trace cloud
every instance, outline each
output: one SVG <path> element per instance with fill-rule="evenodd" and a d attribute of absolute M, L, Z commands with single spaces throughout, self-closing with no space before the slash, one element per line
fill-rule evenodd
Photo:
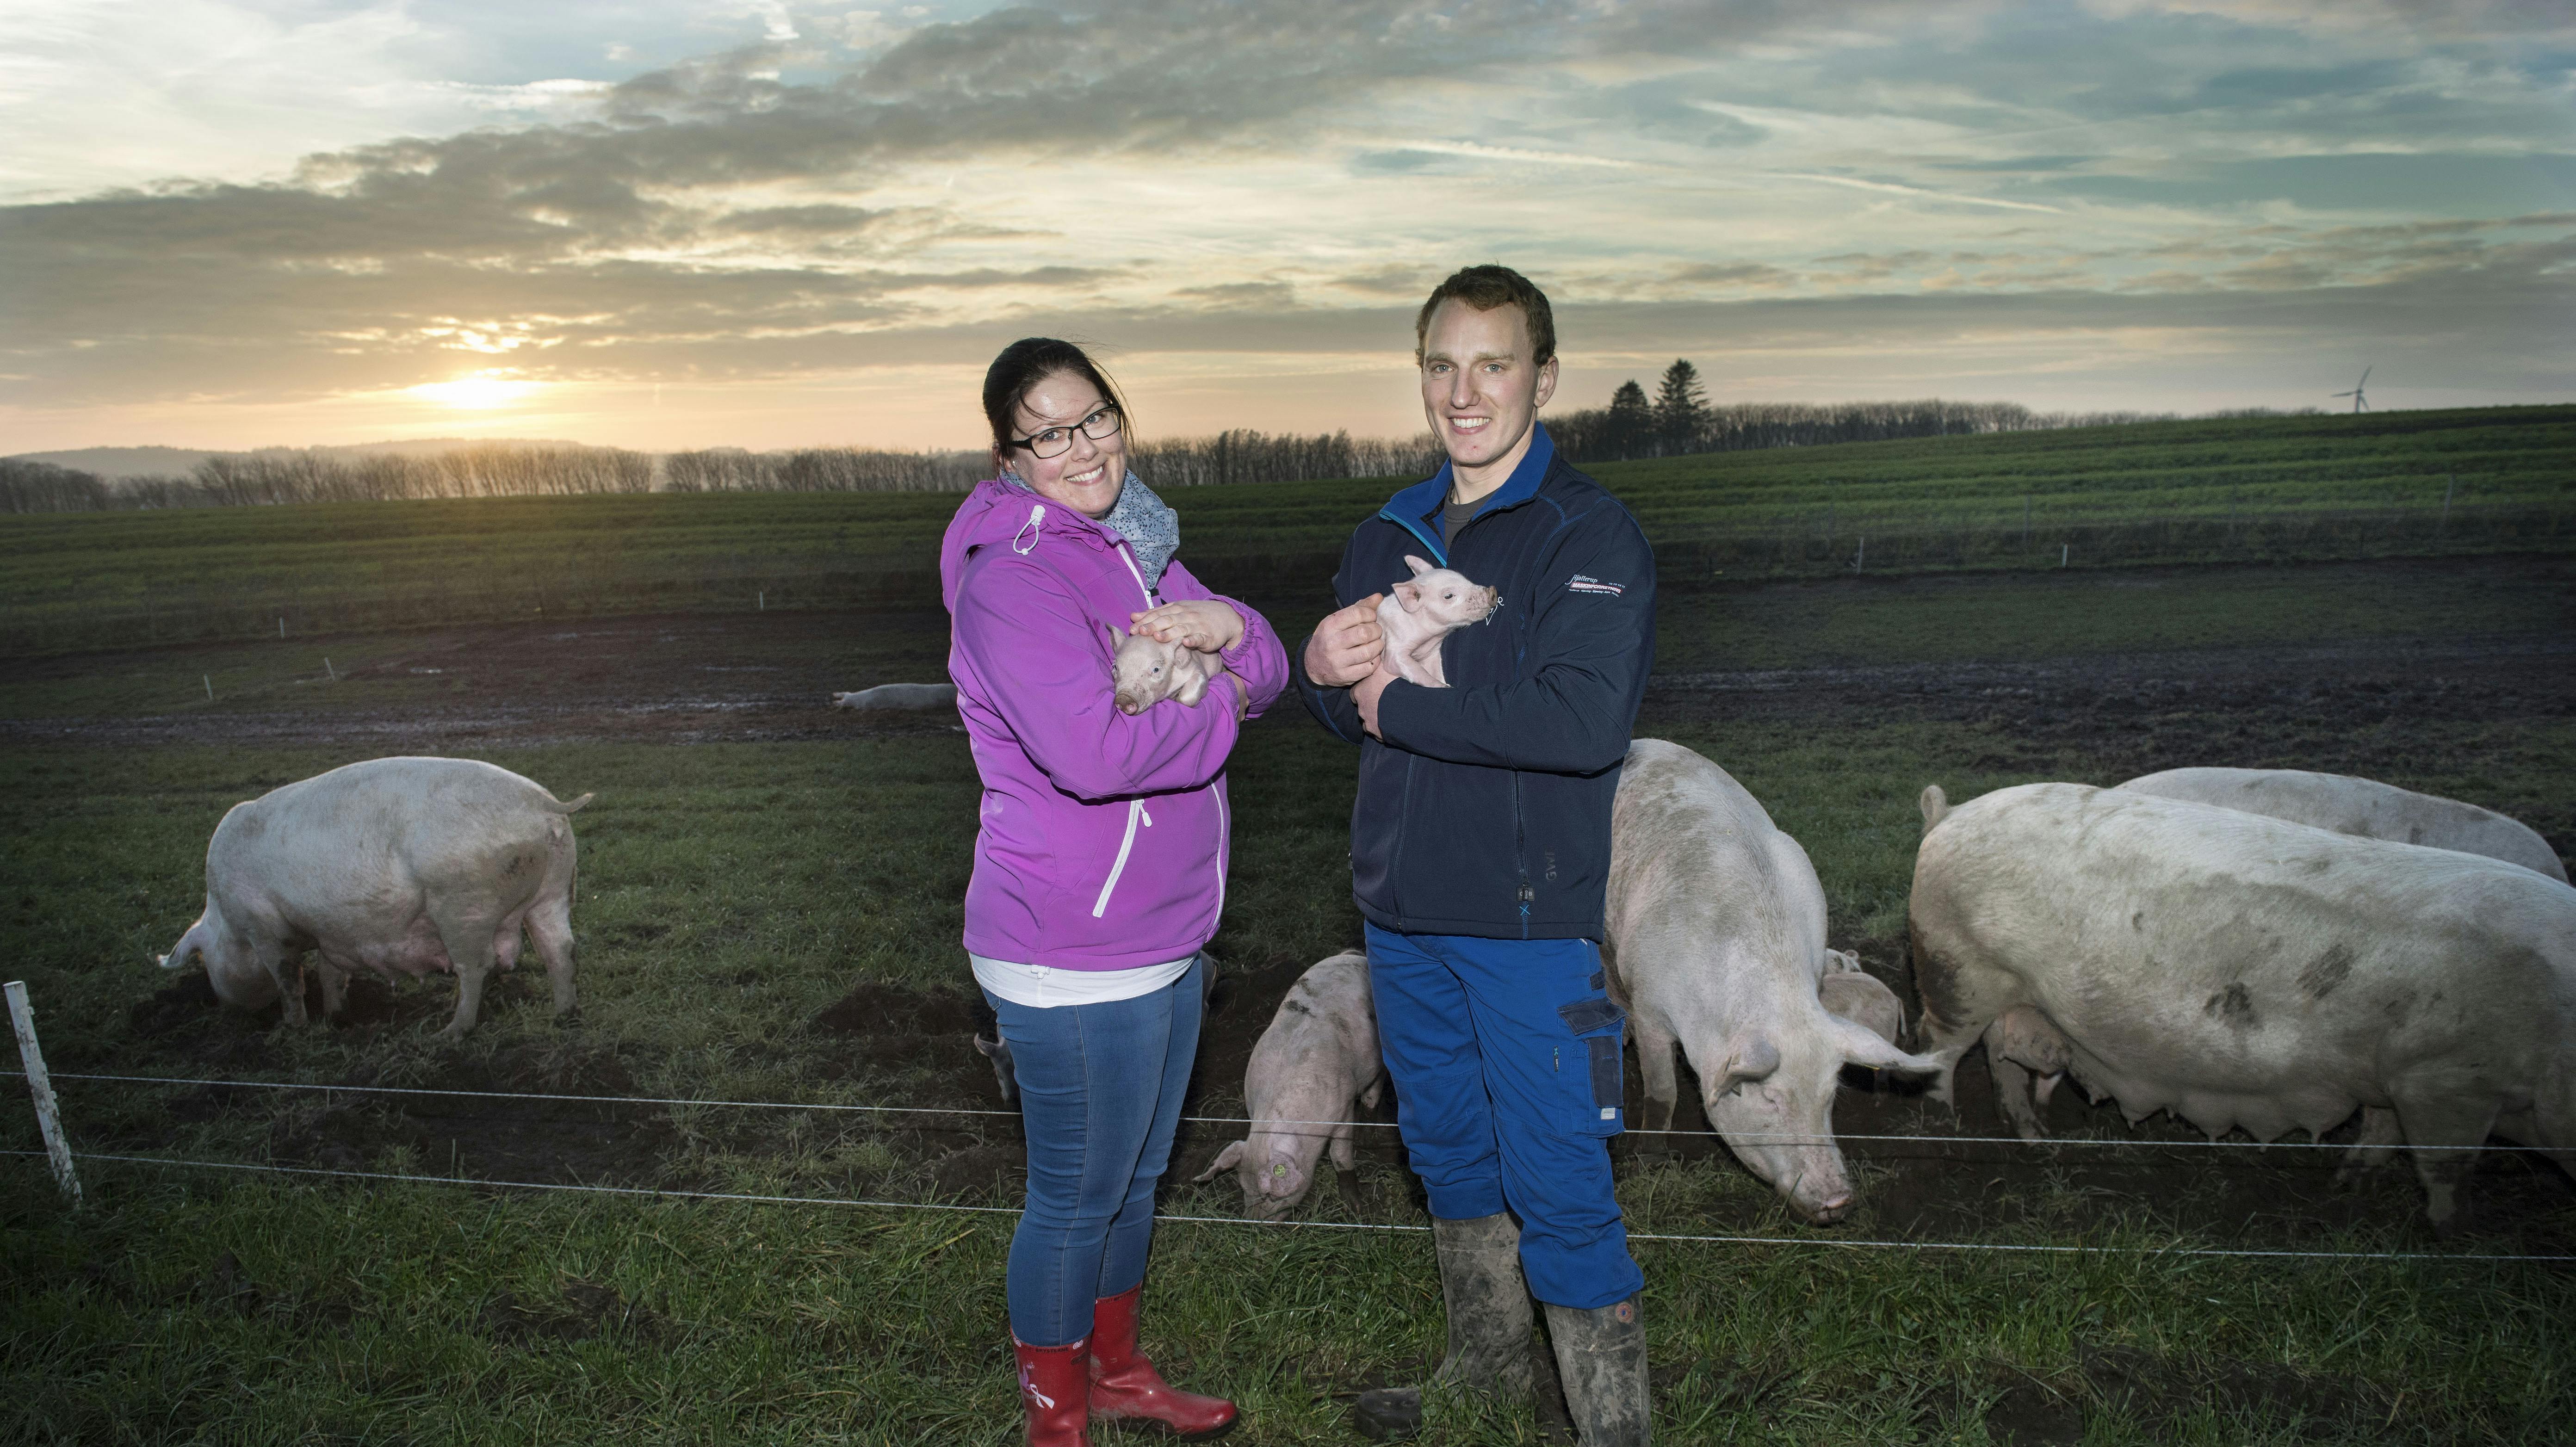
<path fill-rule="evenodd" d="M 1656 308 L 1735 335 L 1778 318 L 2005 317 L 2027 337 L 2080 337 L 2088 326 L 2201 329 L 2213 297 L 2319 328 L 2285 299 L 2317 296 L 2373 316 L 2413 315 L 2418 296 L 2522 297 L 2488 309 L 2532 355 L 2536 319 L 2565 317 L 2576 164 L 2562 68 L 2481 47 L 2476 28 L 2539 24 L 2510 5 L 2404 37 L 2299 25 L 2250 6 L 2131 5 L 2034 11 L 1871 4 L 1366 0 L 1332 8 L 1265 0 L 1111 0 L 1083 9 L 1011 7 L 940 24 L 889 10 L 821 14 L 763 3 L 729 11 L 738 43 L 618 80 L 456 81 L 451 101 L 547 119 L 324 148 L 273 181 L 181 181 L 0 209 L 0 407 L 107 407 L 159 400 L 308 398 L 436 381 L 501 356 L 537 380 L 817 378 L 875 366 L 964 364 L 973 348 L 1054 325 L 1177 355 L 1367 351 L 1408 335 L 1412 306 L 1451 265 L 1500 258 L 1546 278 L 1564 315 L 1594 318 L 1604 347 L 1670 347 Z"/>

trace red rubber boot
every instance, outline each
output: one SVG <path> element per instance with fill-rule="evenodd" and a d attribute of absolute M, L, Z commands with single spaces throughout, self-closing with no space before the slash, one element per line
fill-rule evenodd
<path fill-rule="evenodd" d="M 1137 1346 L 1141 1285 L 1117 1296 L 1097 1299 L 1090 1365 L 1090 1402 L 1093 1415 L 1103 1420 L 1119 1419 L 1157 1424 L 1187 1440 L 1213 1438 L 1230 1430 L 1237 1422 L 1237 1408 L 1223 1399 L 1179 1391 L 1167 1384 Z"/>
<path fill-rule="evenodd" d="M 1013 1338 L 1019 1373 L 1019 1393 L 1026 1416 L 1025 1440 L 1029 1447 L 1092 1447 L 1087 1428 L 1090 1398 L 1088 1340 L 1061 1347 L 1032 1347 Z"/>

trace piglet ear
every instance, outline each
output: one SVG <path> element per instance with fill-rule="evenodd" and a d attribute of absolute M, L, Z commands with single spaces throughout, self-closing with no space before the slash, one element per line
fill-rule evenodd
<path fill-rule="evenodd" d="M 1408 565 L 1414 577 L 1418 578 L 1432 571 L 1432 566 L 1421 558 L 1411 555 L 1405 555 L 1404 562 Z"/>
<path fill-rule="evenodd" d="M 1391 592 L 1405 612 L 1419 612 L 1423 606 L 1424 591 L 1420 584 L 1408 582 L 1394 585 Z"/>

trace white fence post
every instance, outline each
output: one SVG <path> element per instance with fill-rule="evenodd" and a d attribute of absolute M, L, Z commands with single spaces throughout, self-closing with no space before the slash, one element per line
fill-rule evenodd
<path fill-rule="evenodd" d="M 40 1129 L 57 1182 L 73 1207 L 82 1205 L 82 1193 L 59 1120 L 56 1101 L 43 1060 L 24 983 L 11 980 L 4 987 L 13 1030 L 32 1095 Z"/>

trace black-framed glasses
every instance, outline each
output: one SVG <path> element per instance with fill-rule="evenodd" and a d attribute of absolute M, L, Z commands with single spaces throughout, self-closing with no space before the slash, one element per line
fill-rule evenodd
<path fill-rule="evenodd" d="M 1058 426 L 1044 429 L 1025 438 L 1011 439 L 1009 445 L 1014 448 L 1027 448 L 1035 458 L 1048 459 L 1063 454 L 1070 448 L 1075 427 Z M 1104 404 L 1075 425 L 1086 436 L 1096 441 L 1106 440 L 1119 434 L 1123 425 L 1118 408 L 1113 404 Z"/>

